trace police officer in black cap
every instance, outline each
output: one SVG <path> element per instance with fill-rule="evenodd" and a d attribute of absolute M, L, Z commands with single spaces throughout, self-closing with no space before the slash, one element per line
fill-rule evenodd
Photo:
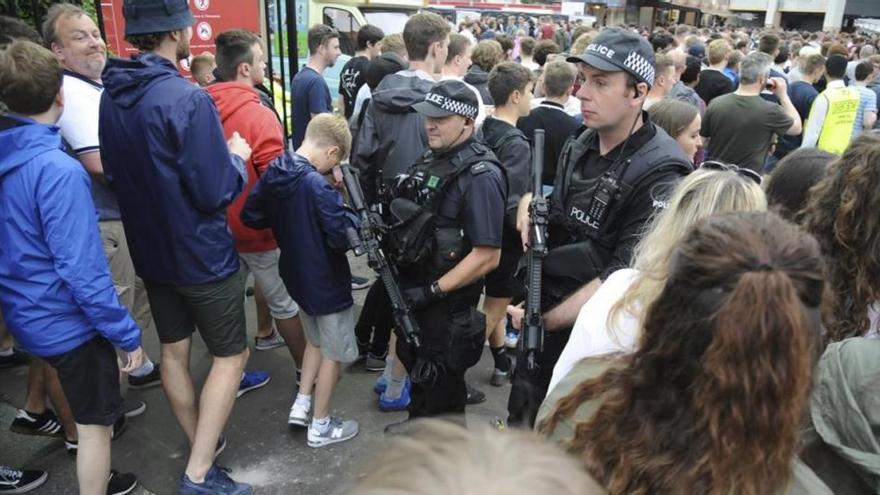
<path fill-rule="evenodd" d="M 485 338 L 485 319 L 476 309 L 482 288 L 482 278 L 499 264 L 506 199 L 506 182 L 496 157 L 486 146 L 474 139 L 474 127 L 479 107 L 474 92 L 461 81 L 450 80 L 437 83 L 421 102 L 412 107 L 424 116 L 429 149 L 398 183 L 389 210 L 395 226 L 385 238 L 398 267 L 405 294 L 412 304 L 420 331 L 420 345 L 417 349 L 398 338 L 398 356 L 409 372 L 412 381 L 409 418 L 463 412 L 467 397 L 464 372 L 479 361 Z"/>
<path fill-rule="evenodd" d="M 690 160 L 670 136 L 651 122 L 642 105 L 654 79 L 654 59 L 652 45 L 636 33 L 616 28 L 602 31 L 582 54 L 568 57 L 568 61 L 576 64 L 584 82 L 577 93 L 587 131 L 568 141 L 561 152 L 550 202 L 549 252 L 544 263 L 542 303 L 545 326 L 544 351 L 540 360 L 540 373 L 530 382 L 523 382 L 521 372 L 514 383 L 508 407 L 510 424 L 533 423 L 537 407 L 546 394 L 554 366 L 567 341 L 580 308 L 612 272 L 629 265 L 633 250 L 651 216 L 664 205 L 671 186 L 693 169 Z M 525 195 L 520 204 L 517 222 L 525 247 L 528 237 L 528 206 L 532 195 Z M 521 309 L 509 308 L 515 322 L 523 315 Z"/>

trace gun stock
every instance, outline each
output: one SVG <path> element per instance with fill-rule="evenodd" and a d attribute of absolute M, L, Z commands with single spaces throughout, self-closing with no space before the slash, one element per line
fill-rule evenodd
<path fill-rule="evenodd" d="M 357 233 L 360 241 L 359 248 L 355 248 L 355 253 L 366 253 L 368 257 L 368 264 L 379 276 L 388 294 L 392 308 L 392 312 L 396 325 L 407 342 L 417 347 L 420 345 L 418 324 L 412 315 L 412 311 L 400 288 L 396 267 L 386 258 L 379 241 L 380 226 L 365 202 L 363 191 L 355 171 L 347 164 L 341 166 L 343 179 L 352 207 L 356 212 L 360 220 L 360 227 Z"/>
<path fill-rule="evenodd" d="M 541 308 L 541 300 L 543 261 L 547 253 L 546 238 L 546 232 L 549 213 L 547 202 L 543 195 L 543 183 L 542 176 L 543 172 L 544 130 L 537 129 L 534 136 L 533 161 L 532 171 L 533 195 L 529 208 L 530 229 L 529 236 L 529 245 L 527 253 L 527 294 L 524 307 L 525 312 L 523 322 L 523 348 L 525 355 L 527 372 L 536 373 L 538 369 L 538 359 L 543 350 L 544 324 Z"/>

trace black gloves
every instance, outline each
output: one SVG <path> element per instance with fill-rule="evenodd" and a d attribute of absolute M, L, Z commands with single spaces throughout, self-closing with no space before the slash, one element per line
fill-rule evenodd
<path fill-rule="evenodd" d="M 403 291 L 405 297 L 413 308 L 420 308 L 442 298 L 446 295 L 440 288 L 438 283 L 436 281 L 430 285 L 406 289 Z"/>

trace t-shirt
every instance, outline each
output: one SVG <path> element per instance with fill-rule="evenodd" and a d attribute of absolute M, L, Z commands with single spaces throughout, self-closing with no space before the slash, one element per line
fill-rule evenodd
<path fill-rule="evenodd" d="M 548 395 L 557 383 L 568 374 L 576 364 L 584 358 L 601 356 L 616 353 L 632 353 L 636 348 L 639 332 L 639 322 L 637 317 L 624 310 L 619 312 L 611 329 L 608 325 L 608 317 L 613 307 L 623 296 L 636 279 L 639 271 L 627 268 L 619 270 L 611 274 L 588 301 L 581 308 L 568 341 L 554 368 L 548 389 Z"/>
<path fill-rule="evenodd" d="M 783 135 L 793 125 L 793 120 L 784 111 L 780 105 L 770 103 L 759 96 L 746 96 L 732 93 L 716 98 L 708 107 L 702 121 L 701 136 L 709 138 L 707 158 L 735 164 L 761 173 L 770 147 L 773 141 L 774 135 Z"/>
<path fill-rule="evenodd" d="M 70 145 L 74 153 L 78 157 L 91 153 L 98 153 L 100 149 L 98 133 L 99 107 L 104 86 L 84 76 L 65 70 L 63 79 L 64 109 L 61 117 L 57 123 L 63 137 Z M 92 177 L 92 195 L 100 221 L 121 220 L 121 215 L 115 194 L 100 177 Z"/>
<path fill-rule="evenodd" d="M 344 101 L 344 112 L 346 119 L 351 118 L 356 98 L 359 90 L 365 83 L 365 72 L 366 68 L 369 64 L 369 59 L 364 56 L 358 56 L 349 60 L 343 67 L 340 75 L 339 92 L 342 96 Z"/>
<path fill-rule="evenodd" d="M 332 102 L 329 89 L 321 74 L 309 67 L 304 67 L 297 73 L 292 82 L 292 106 L 293 122 L 292 143 L 294 150 L 299 148 L 303 142 L 306 129 L 311 119 L 311 114 L 326 113 L 332 112 Z"/>
<path fill-rule="evenodd" d="M 864 86 L 850 85 L 859 91 L 860 97 L 860 102 L 856 116 L 853 129 L 853 138 L 857 137 L 864 130 L 864 117 L 866 112 L 877 112 L 877 96 L 874 91 Z"/>
<path fill-rule="evenodd" d="M 534 130 L 539 129 L 545 129 L 544 163 L 542 183 L 549 186 L 553 184 L 556 173 L 559 157 L 565 142 L 570 137 L 575 137 L 582 128 L 582 124 L 566 113 L 562 106 L 554 102 L 544 101 L 536 108 L 532 109 L 529 115 L 518 120 L 517 126 L 533 144 L 534 142 Z"/>
<path fill-rule="evenodd" d="M 554 41 L 555 30 L 554 26 L 550 24 L 545 24 L 540 27 L 541 39 L 543 40 L 547 40 Z"/>
<path fill-rule="evenodd" d="M 788 86 L 788 94 L 791 101 L 798 113 L 802 122 L 806 122 L 813 102 L 819 93 L 810 83 L 803 81 L 796 81 Z M 799 148 L 802 143 L 802 134 L 795 136 L 784 135 L 780 137 L 774 154 L 779 160 L 795 149 Z"/>
<path fill-rule="evenodd" d="M 450 184 L 438 207 L 438 214 L 447 219 L 456 219 L 462 221 L 466 238 L 472 246 L 500 248 L 502 244 L 503 227 L 506 201 L 506 186 L 503 174 L 495 165 L 489 165 L 485 172 L 475 174 L 470 171 L 463 172 L 454 183 Z"/>
<path fill-rule="evenodd" d="M 732 81 L 723 73 L 713 69 L 707 69 L 700 72 L 699 80 L 695 89 L 698 95 L 708 104 L 717 97 L 734 91 L 734 87 Z"/>

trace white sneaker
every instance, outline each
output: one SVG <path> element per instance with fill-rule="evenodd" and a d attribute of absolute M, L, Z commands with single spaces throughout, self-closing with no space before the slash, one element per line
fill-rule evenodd
<path fill-rule="evenodd" d="M 304 406 L 296 401 L 294 401 L 289 414 L 288 423 L 290 426 L 307 427 L 310 425 L 309 411 L 311 404 Z"/>
<path fill-rule="evenodd" d="M 514 331 L 508 331 L 505 336 L 505 345 L 507 348 L 516 349 L 518 342 L 519 338 L 519 334 Z"/>
<path fill-rule="evenodd" d="M 309 447 L 317 448 L 348 440 L 356 436 L 359 431 L 359 426 L 357 422 L 353 420 L 345 420 L 335 417 L 331 417 L 329 426 L 323 434 L 310 425 L 307 435 L 307 443 Z"/>

